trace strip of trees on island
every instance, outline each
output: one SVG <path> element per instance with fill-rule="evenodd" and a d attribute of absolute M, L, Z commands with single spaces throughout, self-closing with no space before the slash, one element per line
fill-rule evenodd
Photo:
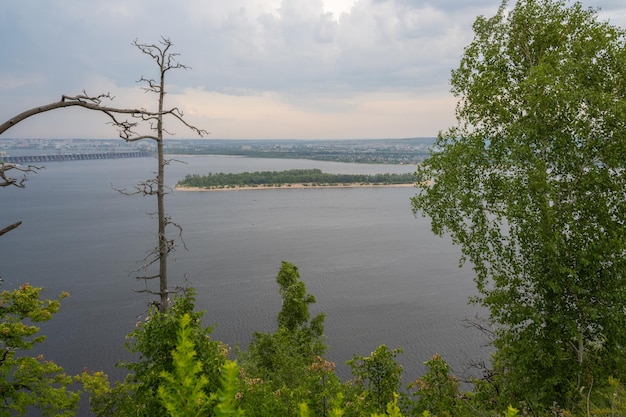
<path fill-rule="evenodd" d="M 233 173 L 210 173 L 206 175 L 193 174 L 185 176 L 176 186 L 181 187 L 215 189 L 250 187 L 271 187 L 284 186 L 288 187 L 295 184 L 313 186 L 369 185 L 380 185 L 413 184 L 417 181 L 414 173 L 384 173 L 371 175 L 359 174 L 333 174 L 323 172 L 319 169 L 292 169 L 294 170 Z"/>

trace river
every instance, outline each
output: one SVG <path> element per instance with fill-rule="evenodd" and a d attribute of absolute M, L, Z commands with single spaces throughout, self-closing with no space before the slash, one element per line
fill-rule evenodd
<path fill-rule="evenodd" d="M 170 216 L 183 227 L 187 251 L 181 247 L 171 259 L 170 279 L 171 285 L 191 285 L 198 290 L 197 308 L 206 311 L 204 324 L 214 326 L 214 337 L 232 346 L 238 344 L 245 348 L 254 331 L 273 332 L 280 303 L 275 277 L 282 260 L 297 264 L 308 291 L 318 298 L 311 313 L 325 312 L 328 358 L 337 363 L 339 376 L 350 378 L 345 362 L 355 354 L 367 355 L 381 344 L 405 351 L 398 359 L 405 369 L 405 380 L 412 380 L 423 374 L 423 362 L 437 352 L 460 374 L 469 362 L 484 360 L 488 353 L 483 336 L 465 322 L 481 312 L 479 308 L 467 305 L 467 298 L 475 293 L 471 269 L 458 267 L 459 249 L 451 245 L 450 239 L 433 236 L 428 219 L 411 213 L 410 198 L 417 191 L 411 187 L 382 188 L 296 189 L 207 192 L 172 192 L 166 203 Z M 133 279 L 134 271 L 156 242 L 156 222 L 148 213 L 155 211 L 155 201 L 147 197 L 125 197 L 111 188 L 127 188 L 148 177 L 156 170 L 156 160 L 149 158 L 62 162 L 49 163 L 43 171 L 29 177 L 26 189 L 0 189 L 1 225 L 23 220 L 22 226 L 0 238 L 0 273 L 8 290 L 24 282 L 44 287 L 47 298 L 66 290 L 71 294 L 53 320 L 41 326 L 48 340 L 35 349 L 75 374 L 85 369 L 103 370 L 118 379 L 124 373 L 114 366 L 118 360 L 131 357 L 124 349 L 125 337 L 145 315 L 148 299 L 132 290 L 142 286 Z M 168 167 L 166 182 L 171 186 L 189 173 L 232 172 L 319 168 L 326 172 L 347 173 L 412 172 L 416 167 L 396 165 L 366 165 L 302 160 L 262 159 L 210 156 L 180 157 Z"/>

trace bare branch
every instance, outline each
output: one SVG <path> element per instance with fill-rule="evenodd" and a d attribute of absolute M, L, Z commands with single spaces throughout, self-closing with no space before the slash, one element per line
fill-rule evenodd
<path fill-rule="evenodd" d="M 489 341 L 488 346 L 492 344 L 496 337 L 496 332 L 493 328 L 492 323 L 488 320 L 477 315 L 475 315 L 473 319 L 464 319 L 465 327 L 469 328 L 473 328 L 478 330 L 486 336 Z"/>
<path fill-rule="evenodd" d="M 186 121 L 183 116 L 183 112 L 181 111 L 177 108 L 174 108 L 164 112 L 171 115 L 178 119 L 180 122 L 188 128 L 194 131 L 198 136 L 202 137 L 205 135 L 209 133 L 209 132 L 203 129 L 200 129 L 192 125 L 191 125 L 187 122 Z"/>
<path fill-rule="evenodd" d="M 189 250 L 186 245 L 186 243 L 183 238 L 183 229 L 181 225 L 171 220 L 171 217 L 167 216 L 169 217 L 166 217 L 166 223 L 167 225 L 171 225 L 178 229 L 178 236 L 182 244 L 184 249 L 187 251 Z M 172 250 L 176 249 L 173 246 Z"/>
<path fill-rule="evenodd" d="M 153 140 L 158 140 L 158 137 L 151 135 L 140 135 L 142 136 L 127 137 L 123 137 L 124 140 L 128 142 L 134 142 L 146 139 Z"/>
<path fill-rule="evenodd" d="M 121 194 L 128 196 L 139 195 L 149 196 L 150 195 L 156 195 L 158 191 L 158 183 L 156 178 L 152 178 L 141 182 L 133 186 L 134 191 L 130 191 L 125 188 L 117 188 L 111 184 L 112 189 L 113 189 Z"/>
<path fill-rule="evenodd" d="M 29 165 L 25 168 L 15 164 L 0 162 L 0 187 L 15 186 L 19 188 L 24 188 L 27 180 L 26 173 L 34 173 L 36 174 L 38 170 L 43 169 L 43 167 L 37 166 Z M 8 175 L 7 172 L 13 170 L 25 174 L 20 178 L 15 178 Z"/>
<path fill-rule="evenodd" d="M 133 290 L 134 292 L 139 293 L 145 293 L 153 295 L 160 295 L 160 293 L 158 292 L 153 291 L 146 288 L 147 289 L 139 290 L 137 289 Z M 152 302 L 151 304 L 158 305 L 156 302 Z"/>
<path fill-rule="evenodd" d="M 147 276 L 136 276 L 135 279 L 140 280 L 149 280 L 153 279 L 160 278 L 160 274 L 155 274 L 157 275 Z"/>
<path fill-rule="evenodd" d="M 109 94 L 111 93 L 102 94 L 95 96 L 88 96 L 85 90 L 83 90 L 83 95 L 71 96 L 62 95 L 62 101 L 80 101 L 97 105 L 101 105 L 103 99 L 108 99 L 112 101 L 114 100 L 114 97 Z"/>
<path fill-rule="evenodd" d="M 124 109 L 105 106 L 100 105 L 102 98 L 111 96 L 107 94 L 96 96 L 88 96 L 86 95 L 68 96 L 63 95 L 60 101 L 55 102 L 45 105 L 32 108 L 17 115 L 0 125 L 0 134 L 24 120 L 32 116 L 49 111 L 67 107 L 79 107 L 102 112 L 110 117 L 115 125 L 121 125 L 123 122 L 118 121 L 115 114 L 127 114 L 131 115 L 142 114 L 148 114 L 157 115 L 158 113 L 149 112 L 139 109 Z"/>
<path fill-rule="evenodd" d="M 134 289 L 133 291 L 137 293 L 146 293 L 152 295 L 159 295 L 162 293 L 147 289 Z M 178 286 L 173 289 L 166 290 L 167 294 L 176 294 L 187 289 Z M 150 304 L 158 307 L 159 303 L 156 301 L 151 301 Z"/>
<path fill-rule="evenodd" d="M 22 221 L 18 221 L 2 229 L 0 229 L 0 236 L 1 236 L 18 227 L 22 224 Z"/>
<path fill-rule="evenodd" d="M 459 379 L 461 381 L 466 383 L 473 384 L 478 380 L 482 380 L 491 383 L 496 375 L 492 368 L 483 360 L 479 361 L 475 361 L 471 360 L 467 365 Z M 497 386 L 494 387 L 497 389 Z"/>
<path fill-rule="evenodd" d="M 63 95 L 60 101 L 55 102 L 45 105 L 32 108 L 21 113 L 8 120 L 0 125 L 0 135 L 22 121 L 32 116 L 49 111 L 67 107 L 80 107 L 101 112 L 108 116 L 111 120 L 111 124 L 119 128 L 119 136 L 126 141 L 135 141 L 143 139 L 149 139 L 156 140 L 156 136 L 146 135 L 139 136 L 132 130 L 139 124 L 125 120 L 119 120 L 117 116 L 125 114 L 135 118 L 139 118 L 146 120 L 167 114 L 171 114 L 182 123 L 201 137 L 208 133 L 206 130 L 200 129 L 186 122 L 183 117 L 182 113 L 176 108 L 161 112 L 154 112 L 144 109 L 118 108 L 101 105 L 103 99 L 114 99 L 109 93 L 96 96 L 90 96 L 84 93 L 82 95 L 70 96 Z"/>
<path fill-rule="evenodd" d="M 146 86 L 148 87 L 142 87 L 142 90 L 144 90 L 144 92 L 158 92 L 160 91 L 160 87 L 156 82 L 156 81 L 152 79 L 148 79 L 142 76 L 137 82 L 142 82 L 148 85 Z"/>
<path fill-rule="evenodd" d="M 159 262 L 159 257 L 158 246 L 148 252 L 148 254 L 144 257 L 142 261 L 142 265 L 137 268 L 131 272 L 145 271 L 153 265 Z M 160 277 L 160 274 L 156 274 L 156 277 Z M 140 276 L 135 278 L 140 279 Z"/>
<path fill-rule="evenodd" d="M 188 162 L 182 160 L 174 159 L 176 158 L 172 158 L 168 159 L 164 159 L 163 163 L 165 164 L 163 165 L 169 165 L 173 162 L 179 163 L 183 164 L 188 165 Z"/>

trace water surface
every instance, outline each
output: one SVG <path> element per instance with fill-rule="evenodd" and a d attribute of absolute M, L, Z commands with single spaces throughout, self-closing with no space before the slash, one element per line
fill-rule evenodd
<path fill-rule="evenodd" d="M 349 377 L 345 363 L 354 354 L 367 355 L 381 344 L 405 350 L 398 359 L 405 369 L 405 379 L 416 379 L 423 371 L 423 362 L 438 352 L 460 373 L 469 361 L 485 359 L 484 338 L 463 321 L 474 317 L 478 310 L 467 306 L 467 297 L 474 294 L 471 269 L 458 269 L 459 250 L 446 239 L 433 236 L 427 219 L 412 216 L 409 199 L 416 192 L 412 187 L 392 188 L 302 189 L 202 192 L 175 192 L 167 198 L 168 213 L 183 227 L 188 252 L 181 248 L 171 260 L 170 281 L 172 285 L 191 285 L 198 290 L 197 308 L 206 311 L 205 324 L 214 326 L 214 336 L 230 345 L 246 346 L 253 331 L 273 332 L 280 303 L 275 277 L 282 260 L 297 264 L 309 291 L 318 299 L 311 312 L 325 312 L 329 358 L 337 363 L 341 377 Z M 124 337 L 145 314 L 148 299 L 132 290 L 142 288 L 133 272 L 156 242 L 156 221 L 148 214 L 155 210 L 155 201 L 147 197 L 125 197 L 111 188 L 125 188 L 151 176 L 156 167 L 154 158 L 132 159 L 49 163 L 38 175 L 31 175 L 26 189 L 0 189 L 0 207 L 3 225 L 22 219 L 24 225 L 0 238 L 0 275 L 5 280 L 4 288 L 12 288 L 24 282 L 43 287 L 48 298 L 67 290 L 72 296 L 63 301 L 61 313 L 41 327 L 49 339 L 38 349 L 74 374 L 86 368 L 105 371 L 116 378 L 124 374 L 113 366 L 120 359 L 130 357 L 124 349 Z M 316 168 L 335 173 L 412 172 L 412 166 L 366 165 L 298 160 L 258 159 L 206 156 L 177 158 L 187 163 L 168 166 L 167 183 L 172 186 L 188 173 L 233 172 Z"/>

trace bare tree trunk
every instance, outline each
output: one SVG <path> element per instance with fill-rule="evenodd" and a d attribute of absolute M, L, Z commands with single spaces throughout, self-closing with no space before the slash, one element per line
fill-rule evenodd
<path fill-rule="evenodd" d="M 159 251 L 160 299 L 159 309 L 162 313 L 167 309 L 169 302 L 167 267 L 168 255 L 170 248 L 166 233 L 167 220 L 165 210 L 165 183 L 164 179 L 165 169 L 165 165 L 163 135 L 163 118 L 162 113 L 164 105 L 165 85 L 165 70 L 161 64 L 159 94 L 159 113 L 157 125 L 157 154 L 158 162 L 157 185 L 157 203 Z"/>

